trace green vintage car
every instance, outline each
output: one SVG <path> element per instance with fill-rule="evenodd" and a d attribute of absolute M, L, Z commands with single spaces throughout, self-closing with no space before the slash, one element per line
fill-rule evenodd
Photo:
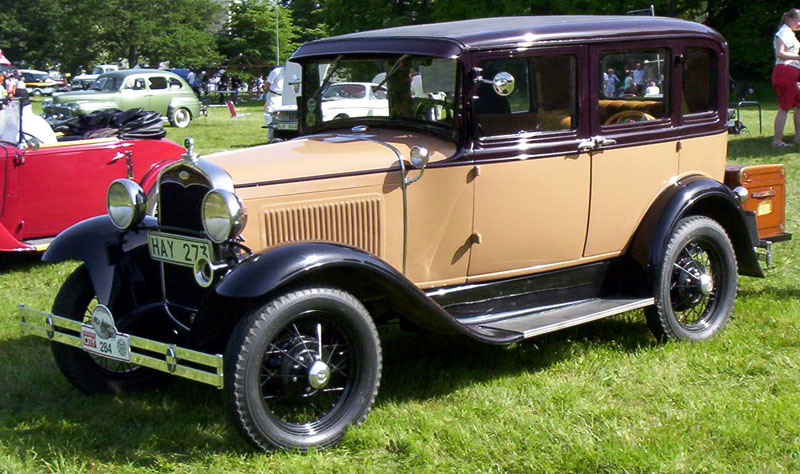
<path fill-rule="evenodd" d="M 145 110 L 157 112 L 168 118 L 172 125 L 179 128 L 186 128 L 194 117 L 200 115 L 201 103 L 187 82 L 178 75 L 166 71 L 147 69 L 131 69 L 111 72 L 100 75 L 88 90 L 54 95 L 52 100 L 44 101 L 43 110 L 48 117 L 59 118 L 84 114 L 104 109 L 113 108 L 124 110 L 140 107 Z"/>

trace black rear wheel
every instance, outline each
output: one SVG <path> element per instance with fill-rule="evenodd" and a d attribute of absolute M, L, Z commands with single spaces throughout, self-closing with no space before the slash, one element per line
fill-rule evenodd
<path fill-rule="evenodd" d="M 728 323 L 735 300 L 737 288 L 737 264 L 731 243 L 723 228 L 716 222 L 706 217 L 694 216 L 680 220 L 667 245 L 666 250 L 656 274 L 655 291 L 655 305 L 646 309 L 649 326 L 658 340 L 673 339 L 700 340 L 710 338 Z"/>
<path fill-rule="evenodd" d="M 226 395 L 229 411 L 235 423 L 250 442 L 263 449 L 278 448 L 306 450 L 310 448 L 331 446 L 340 440 L 349 426 L 361 422 L 369 411 L 377 393 L 381 370 L 381 351 L 377 332 L 368 312 L 355 297 L 345 292 L 329 288 L 313 288 L 289 293 L 256 310 L 240 322 L 229 341 L 225 356 Z"/>

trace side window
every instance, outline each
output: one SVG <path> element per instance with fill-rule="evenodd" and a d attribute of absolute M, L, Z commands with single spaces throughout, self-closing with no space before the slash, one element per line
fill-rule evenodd
<path fill-rule="evenodd" d="M 181 83 L 178 79 L 174 78 L 170 78 L 169 81 L 169 88 L 172 90 L 179 90 L 183 87 Z"/>
<path fill-rule="evenodd" d="M 683 88 L 684 102 L 682 111 L 683 115 L 698 113 L 716 111 L 718 107 L 717 101 L 718 71 L 717 55 L 712 49 L 700 47 L 688 47 L 685 52 L 685 63 L 683 75 Z"/>
<path fill-rule="evenodd" d="M 600 55 L 600 72 L 601 83 L 600 99 L 598 104 L 600 123 L 604 126 L 624 124 L 663 119 L 669 117 L 667 94 L 669 90 L 670 79 L 669 74 L 669 52 L 665 49 L 644 49 L 607 52 Z"/>
<path fill-rule="evenodd" d="M 159 76 L 149 77 L 149 88 L 152 90 L 160 90 L 167 89 L 167 81 L 165 77 Z"/>
<path fill-rule="evenodd" d="M 134 80 L 133 87 L 134 90 L 143 90 L 146 88 L 145 81 L 143 78 L 138 78 Z"/>
<path fill-rule="evenodd" d="M 574 129 L 576 108 L 576 58 L 571 55 L 554 55 L 523 58 L 490 60 L 484 61 L 480 64 L 483 81 L 478 84 L 476 111 L 481 136 L 506 135 L 546 132 Z M 498 73 L 509 73 L 514 79 L 514 90 L 508 95 L 504 96 L 496 92 L 492 81 Z"/>

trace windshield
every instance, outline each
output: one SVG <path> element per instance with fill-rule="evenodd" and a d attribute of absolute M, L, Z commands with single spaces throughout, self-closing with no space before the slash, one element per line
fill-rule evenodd
<path fill-rule="evenodd" d="M 92 90 L 109 91 L 115 91 L 119 90 L 123 82 L 123 78 L 119 77 L 100 77 L 94 81 L 91 87 Z"/>
<path fill-rule="evenodd" d="M 339 121 L 357 118 L 361 122 L 389 119 L 448 128 L 453 126 L 457 79 L 457 60 L 406 55 L 364 59 L 337 58 L 305 63 L 303 67 L 303 90 L 311 92 L 303 95 L 303 103 L 298 105 L 305 108 L 303 117 L 304 127 L 313 127 Z"/>

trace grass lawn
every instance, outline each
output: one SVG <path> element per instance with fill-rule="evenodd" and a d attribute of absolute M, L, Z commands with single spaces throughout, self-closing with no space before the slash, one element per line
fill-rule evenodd
<path fill-rule="evenodd" d="M 795 240 L 775 247 L 775 262 L 764 281 L 742 277 L 734 316 L 728 328 L 712 340 L 699 344 L 655 342 L 640 311 L 551 334 L 509 347 L 484 346 L 461 339 L 408 334 L 391 325 L 380 330 L 385 358 L 381 389 L 371 415 L 333 450 L 307 454 L 258 452 L 249 447 L 225 419 L 220 391 L 180 379 L 158 392 L 87 397 L 72 387 L 57 369 L 45 340 L 20 334 L 14 308 L 19 301 L 41 309 L 49 308 L 61 283 L 77 264 L 46 265 L 26 256 L 4 256 L 0 267 L 0 472 L 118 473 L 341 472 L 648 472 L 768 473 L 800 471 L 800 244 Z M 730 139 L 729 159 L 743 163 L 785 162 L 789 176 L 788 231 L 798 234 L 800 187 L 800 148 L 772 149 L 769 144 L 775 104 L 765 104 L 763 135 L 758 133 L 756 109 L 742 112 L 748 131 Z M 201 154 L 264 143 L 260 104 L 239 108 L 252 115 L 230 120 L 225 109 L 215 108 L 184 130 L 168 129 L 168 138 L 179 142 L 192 134 Z"/>

